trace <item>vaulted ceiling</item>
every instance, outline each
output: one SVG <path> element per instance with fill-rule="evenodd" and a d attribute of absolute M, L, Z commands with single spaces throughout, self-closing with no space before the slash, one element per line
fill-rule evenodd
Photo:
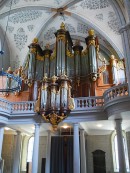
<path fill-rule="evenodd" d="M 0 0 L 0 25 L 3 35 L 6 39 L 8 45 L 9 51 L 10 63 L 13 68 L 17 68 L 18 66 L 23 64 L 26 58 L 28 51 L 28 46 L 32 41 L 34 37 L 38 37 L 40 45 L 44 48 L 47 43 L 54 44 L 55 40 L 54 32 L 60 28 L 60 23 L 64 22 L 68 31 L 69 31 L 71 36 L 73 40 L 78 39 L 84 44 L 84 39 L 87 35 L 87 31 L 91 28 L 95 30 L 96 35 L 99 37 L 100 49 L 108 55 L 115 54 L 119 58 L 124 58 L 123 48 L 122 44 L 121 35 L 119 31 L 121 24 L 120 18 L 117 15 L 110 0 L 47 0 Z M 124 9 L 122 0 L 118 1 L 118 2 L 122 10 Z"/>

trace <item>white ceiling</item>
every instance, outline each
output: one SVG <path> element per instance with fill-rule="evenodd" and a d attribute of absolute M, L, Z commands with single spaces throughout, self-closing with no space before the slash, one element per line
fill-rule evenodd
<path fill-rule="evenodd" d="M 59 28 L 61 23 L 64 22 L 69 30 L 71 36 L 76 39 L 77 37 L 83 40 L 87 35 L 88 29 L 93 28 L 97 36 L 99 36 L 99 44 L 105 47 L 112 53 L 116 53 L 121 58 L 125 57 L 124 56 L 123 48 L 120 33 L 118 32 L 120 28 L 120 22 L 117 15 L 114 10 L 109 0 L 103 0 L 105 1 L 97 0 L 35 0 L 0 0 L 0 26 L 8 42 L 8 46 L 10 51 L 10 60 L 12 68 L 17 68 L 25 62 L 26 56 L 28 52 L 28 46 L 32 41 L 34 37 L 38 37 L 40 44 L 44 47 L 46 43 L 54 44 L 55 40 L 54 33 Z M 88 134 L 109 134 L 115 129 L 115 124 L 113 120 L 109 120 L 105 121 L 101 121 L 85 122 L 79 124 L 86 130 Z M 33 125 L 13 125 L 9 127 L 15 130 L 19 130 L 26 134 L 31 135 L 34 131 Z M 124 120 L 122 125 L 124 130 L 129 130 L 130 126 L 130 120 Z M 41 131 L 41 135 L 50 129 L 50 125 L 46 123 L 47 124 L 42 124 Z M 123 0 L 120 0 L 119 3 L 121 2 L 120 6 L 124 11 Z M 58 12 L 58 8 L 63 8 L 61 11 L 62 15 Z M 102 127 L 97 127 L 98 124 L 102 124 Z M 6 133 L 10 133 L 7 130 Z"/>
<path fill-rule="evenodd" d="M 42 0 L 5 0 L 5 4 L 1 6 L 0 15 L 0 26 L 5 34 L 7 39 L 10 52 L 10 60 L 12 68 L 16 68 L 24 63 L 26 56 L 28 52 L 28 46 L 32 41 L 34 37 L 38 37 L 42 46 L 49 42 L 51 44 L 55 42 L 54 31 L 59 29 L 61 23 L 64 22 L 73 38 L 77 38 L 84 39 L 87 35 L 87 30 L 91 28 L 95 29 L 96 35 L 98 35 L 100 39 L 102 45 L 108 49 L 112 53 L 118 54 L 119 58 L 123 58 L 124 56 L 122 42 L 120 33 L 118 32 L 120 27 L 120 22 L 111 4 L 108 0 L 100 1 L 102 0 L 48 0 L 50 1 Z"/>
<path fill-rule="evenodd" d="M 114 120 L 104 120 L 100 121 L 97 121 L 81 122 L 79 127 L 82 129 L 84 129 L 88 135 L 102 135 L 111 134 L 115 129 L 115 124 Z M 30 136 L 34 134 L 34 130 L 35 128 L 33 124 L 17 124 L 19 125 L 14 124 L 14 125 L 7 126 L 13 130 L 6 130 L 6 127 L 5 129 L 5 133 L 8 134 L 12 133 L 16 133 L 16 131 L 21 131 L 22 133 Z M 55 133 L 52 129 L 51 125 L 48 123 L 42 123 L 40 129 L 40 134 L 41 136 L 45 136 L 47 135 L 47 131 L 50 130 L 54 133 Z M 122 123 L 122 129 L 126 131 L 130 131 L 130 120 L 123 120 Z M 59 131 L 65 127 L 63 126 L 68 126 L 68 128 L 72 128 L 73 126 L 72 124 L 68 124 L 63 122 L 61 123 L 60 123 L 58 127 Z"/>

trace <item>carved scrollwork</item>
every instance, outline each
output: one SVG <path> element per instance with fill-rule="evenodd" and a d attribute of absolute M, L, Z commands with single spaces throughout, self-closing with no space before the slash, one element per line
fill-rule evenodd
<path fill-rule="evenodd" d="M 74 58 L 74 54 L 72 53 L 71 53 L 68 49 L 66 53 L 67 57 L 71 58 Z"/>
<path fill-rule="evenodd" d="M 88 52 L 87 49 L 86 47 L 86 49 L 82 51 L 82 57 L 86 56 Z"/>

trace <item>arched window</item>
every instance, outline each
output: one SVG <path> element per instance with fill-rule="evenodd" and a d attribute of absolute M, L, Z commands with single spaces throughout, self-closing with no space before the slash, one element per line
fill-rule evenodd
<path fill-rule="evenodd" d="M 33 149 L 34 137 L 31 137 L 29 140 L 28 145 L 28 149 L 27 162 L 32 162 L 32 159 Z"/>
<path fill-rule="evenodd" d="M 114 170 L 115 172 L 119 172 L 119 163 L 118 150 L 117 135 L 115 131 L 112 135 L 112 146 L 113 158 Z M 123 133 L 123 137 L 124 149 L 125 154 L 126 166 L 127 171 L 128 173 L 130 169 L 129 168 L 128 152 L 127 148 L 127 144 L 126 137 L 125 133 Z"/>

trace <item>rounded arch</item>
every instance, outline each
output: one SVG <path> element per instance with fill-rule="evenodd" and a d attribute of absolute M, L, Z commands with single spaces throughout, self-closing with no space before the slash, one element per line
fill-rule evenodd
<path fill-rule="evenodd" d="M 8 43 L 6 36 L 6 32 L 4 33 L 2 28 L 0 25 L 0 35 L 1 49 L 0 47 L 1 50 L 0 51 L 4 51 L 4 54 L 2 55 L 0 55 L 0 69 L 3 68 L 4 70 L 8 69 L 8 68 L 10 65 L 10 53 Z"/>
<path fill-rule="evenodd" d="M 34 136 L 31 136 L 28 141 L 27 155 L 27 162 L 32 162 L 32 158 L 33 150 Z"/>
<path fill-rule="evenodd" d="M 6 2 L 7 4 L 8 0 L 1 0 L 0 3 L 0 10 L 3 6 L 3 4 L 4 6 Z"/>
<path fill-rule="evenodd" d="M 83 22 L 88 24 L 89 26 L 90 27 L 94 29 L 97 33 L 100 33 L 100 35 L 104 40 L 105 38 L 115 50 L 120 58 L 122 58 L 124 56 L 120 50 L 118 48 L 113 42 L 107 35 L 107 34 L 103 32 L 105 31 L 103 31 L 99 28 L 93 23 L 89 23 L 91 22 L 86 19 L 76 14 L 72 13 L 72 16 L 78 20 L 82 21 Z"/>
<path fill-rule="evenodd" d="M 107 40 L 108 44 L 109 42 L 110 44 L 117 53 L 120 58 L 122 59 L 123 56 L 124 58 L 124 56 L 120 50 L 119 49 L 107 35 L 107 34 L 103 32 L 105 31 L 103 31 L 94 24 L 87 20 L 87 19 L 80 16 L 74 13 L 71 13 L 71 16 L 75 19 L 77 20 L 88 24 L 90 28 L 96 29 L 94 30 L 98 33 L 100 33 L 100 35 L 103 39 Z M 54 18 L 58 15 L 54 14 L 47 20 L 48 21 L 44 23 L 39 30 L 36 35 L 36 37 L 39 37 L 42 31 L 45 30 L 46 26 L 47 28 L 49 24 L 53 19 L 54 21 Z"/>
<path fill-rule="evenodd" d="M 116 14 L 116 15 L 118 18 L 120 22 L 120 26 L 122 26 L 126 24 L 125 14 L 123 14 L 123 11 L 121 7 L 120 2 L 119 2 L 115 0 L 109 0 L 109 1 L 113 8 Z"/>

